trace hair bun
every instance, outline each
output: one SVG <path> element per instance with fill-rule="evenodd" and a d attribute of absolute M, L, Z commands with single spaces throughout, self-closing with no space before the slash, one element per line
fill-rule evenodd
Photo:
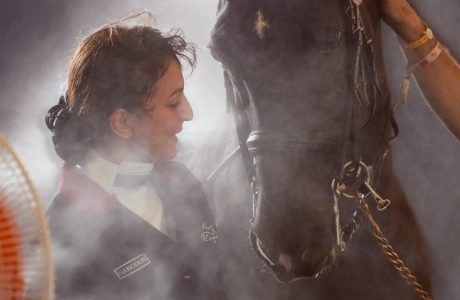
<path fill-rule="evenodd" d="M 55 129 L 59 119 L 64 119 L 68 117 L 68 110 L 67 112 L 65 97 L 61 95 L 59 101 L 59 103 L 50 108 L 46 116 L 45 121 L 49 131 L 50 129 L 53 133 Z"/>
<path fill-rule="evenodd" d="M 46 116 L 45 121 L 47 126 L 53 133 L 52 138 L 56 153 L 60 156 L 61 159 L 72 164 L 78 164 L 89 148 L 90 141 L 89 132 L 82 117 L 79 116 L 75 109 L 68 107 L 64 96 L 61 96 L 58 104 L 51 107 Z"/>

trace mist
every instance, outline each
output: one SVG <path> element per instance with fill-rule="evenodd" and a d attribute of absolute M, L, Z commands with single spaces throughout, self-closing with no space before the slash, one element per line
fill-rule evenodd
<path fill-rule="evenodd" d="M 133 10 L 147 9 L 153 12 L 156 26 L 163 30 L 182 27 L 187 41 L 192 41 L 197 45 L 198 53 L 197 69 L 186 79 L 185 92 L 194 110 L 194 120 L 184 124 L 184 130 L 180 136 L 181 141 L 179 159 L 187 160 L 200 145 L 209 129 L 215 129 L 221 122 L 226 110 L 225 94 L 221 67 L 213 60 L 207 47 L 211 28 L 215 19 L 217 0 L 141 0 L 137 1 L 105 0 L 54 1 L 50 0 L 19 0 L 0 2 L 0 104 L 0 131 L 9 139 L 31 176 L 46 208 L 56 190 L 61 161 L 55 153 L 52 145 L 50 133 L 46 127 L 44 117 L 49 108 L 57 103 L 60 95 L 65 92 L 67 63 L 79 41 L 92 30 Z M 434 299 L 455 299 L 460 292 L 460 256 L 457 252 L 460 245 L 460 219 L 456 216 L 460 209 L 460 190 L 458 186 L 460 170 L 460 144 L 434 114 L 412 81 L 407 107 L 398 107 L 396 116 L 400 129 L 400 134 L 393 144 L 393 154 L 395 170 L 414 211 L 429 249 L 431 264 Z M 457 32 L 460 3 L 456 0 L 443 0 L 437 1 L 419 0 L 412 3 L 441 41 L 456 58 L 460 60 L 460 36 Z M 405 63 L 396 36 L 384 25 L 384 46 L 388 79 L 393 96 L 393 102 L 397 102 L 400 84 L 404 73 Z M 249 245 L 243 245 L 244 251 L 249 251 Z"/>

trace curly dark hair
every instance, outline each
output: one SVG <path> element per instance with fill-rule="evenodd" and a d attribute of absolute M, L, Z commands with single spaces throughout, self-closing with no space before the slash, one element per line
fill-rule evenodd
<path fill-rule="evenodd" d="M 195 65 L 196 57 L 194 45 L 186 42 L 180 30 L 175 30 L 165 34 L 149 25 L 138 25 L 130 26 L 125 23 L 125 19 L 104 26 L 88 36 L 81 42 L 69 64 L 65 108 L 74 113 L 60 114 L 79 120 L 71 122 L 57 122 L 56 125 L 68 127 L 65 131 L 54 126 L 49 127 L 56 134 L 53 139 L 56 148 L 69 148 L 68 154 L 63 155 L 57 151 L 61 158 L 67 161 L 71 160 L 76 161 L 75 157 L 83 154 L 71 152 L 82 152 L 82 143 L 88 148 L 106 136 L 110 129 L 108 122 L 108 118 L 112 112 L 118 108 L 124 108 L 128 110 L 138 109 L 150 98 L 157 82 L 164 74 L 172 59 L 180 63 L 185 62 L 193 69 Z M 61 132 L 60 137 L 56 137 L 57 131 Z M 71 151 L 72 146 L 79 151 Z"/>

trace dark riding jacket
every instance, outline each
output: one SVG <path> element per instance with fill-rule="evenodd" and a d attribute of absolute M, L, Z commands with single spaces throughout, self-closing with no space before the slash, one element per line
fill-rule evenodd
<path fill-rule="evenodd" d="M 58 193 L 47 212 L 52 235 L 55 264 L 56 299 L 166 299 L 170 300 L 189 299 L 226 299 L 218 290 L 217 261 L 217 234 L 214 219 L 208 206 L 200 183 L 182 163 L 168 162 L 161 165 L 151 177 L 163 204 L 165 211 L 174 219 L 177 241 L 172 240 L 161 232 L 125 207 L 93 181 L 88 178 L 76 167 L 64 165 L 63 174 Z"/>

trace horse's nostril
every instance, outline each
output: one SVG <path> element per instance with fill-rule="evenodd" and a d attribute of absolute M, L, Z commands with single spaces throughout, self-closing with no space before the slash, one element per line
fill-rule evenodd
<path fill-rule="evenodd" d="M 288 255 L 283 253 L 279 255 L 278 262 L 279 265 L 283 266 L 286 271 L 289 272 L 291 271 L 293 266 L 292 262 L 292 258 Z"/>

